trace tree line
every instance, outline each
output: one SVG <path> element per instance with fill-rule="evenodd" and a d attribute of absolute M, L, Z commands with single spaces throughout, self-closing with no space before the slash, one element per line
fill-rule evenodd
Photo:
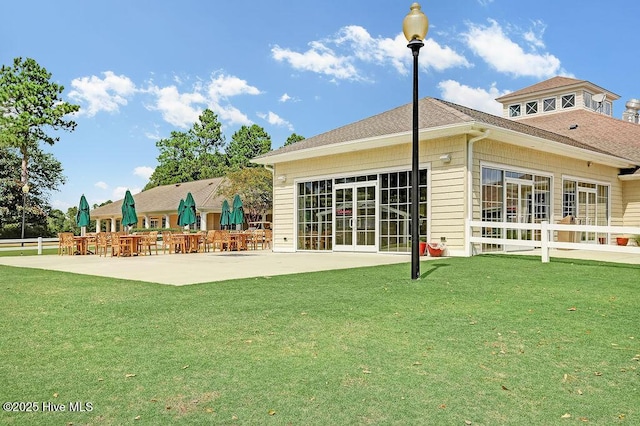
<path fill-rule="evenodd" d="M 19 238 L 24 231 L 25 237 L 40 236 L 51 236 L 63 231 L 78 231 L 75 221 L 76 207 L 69 208 L 66 213 L 51 207 L 49 197 L 51 192 L 60 190 L 66 182 L 62 165 L 52 154 L 44 153 L 40 144 L 52 145 L 60 140 L 59 131 L 73 132 L 78 124 L 70 117 L 81 108 L 62 99 L 64 87 L 51 81 L 52 74 L 31 58 L 15 58 L 12 65 L 0 67 L 0 238 Z M 270 207 L 272 178 L 268 171 L 249 162 L 251 158 L 271 151 L 271 136 L 259 125 L 243 126 L 233 134 L 227 144 L 217 114 L 206 108 L 188 131 L 172 131 L 169 137 L 155 142 L 158 152 L 157 165 L 144 190 L 157 186 L 224 176 L 228 177 L 228 184 L 221 189 L 222 195 L 231 197 L 224 192 L 243 194 L 248 214 L 256 216 Z M 287 140 L 285 145 L 304 140 L 302 136 L 293 133 Z M 26 227 L 22 227 L 23 214 Z"/>

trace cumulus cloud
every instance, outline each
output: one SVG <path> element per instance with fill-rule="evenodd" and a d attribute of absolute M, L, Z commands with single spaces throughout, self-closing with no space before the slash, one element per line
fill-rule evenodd
<path fill-rule="evenodd" d="M 69 93 L 70 99 L 81 104 L 79 115 L 86 115 L 90 117 L 102 111 L 111 112 L 117 112 L 121 106 L 127 105 L 128 99 L 136 93 L 136 86 L 129 78 L 123 75 L 116 75 L 111 71 L 106 71 L 103 78 L 96 76 L 83 77 L 72 80 L 71 85 L 73 89 Z"/>
<path fill-rule="evenodd" d="M 285 120 L 278 115 L 270 111 L 267 114 L 261 113 L 256 114 L 261 118 L 266 121 L 270 124 L 280 127 L 287 127 L 291 131 L 295 130 L 292 124 L 286 120 Z"/>
<path fill-rule="evenodd" d="M 361 80 L 362 78 L 355 66 L 351 63 L 352 59 L 348 57 L 340 55 L 319 41 L 309 43 L 310 48 L 306 51 L 302 53 L 281 47 L 277 45 L 272 48 L 272 55 L 275 60 L 281 62 L 288 62 L 294 69 L 302 71 L 309 71 L 329 76 L 341 80 Z"/>
<path fill-rule="evenodd" d="M 296 70 L 313 72 L 331 77 L 335 81 L 339 80 L 356 81 L 372 81 L 371 77 L 366 75 L 360 66 L 366 64 L 375 64 L 383 67 L 389 66 L 405 76 L 409 71 L 412 58 L 406 46 L 407 42 L 403 35 L 399 32 L 394 38 L 382 37 L 373 37 L 364 27 L 353 25 L 342 27 L 335 36 L 317 41 L 311 41 L 307 50 L 302 53 L 275 45 L 271 51 L 273 59 L 279 62 L 286 62 Z M 429 38 L 425 43 L 426 59 L 421 62 L 423 69 L 432 69 L 442 71 L 449 68 L 462 66 L 466 67 L 470 66 L 467 60 L 448 46 L 442 46 L 433 40 Z"/>
<path fill-rule="evenodd" d="M 139 166 L 134 168 L 133 174 L 147 180 L 150 178 L 154 171 L 154 168 L 146 166 Z"/>
<path fill-rule="evenodd" d="M 501 91 L 496 88 L 494 83 L 488 90 L 483 88 L 475 88 L 465 85 L 453 80 L 440 81 L 438 85 L 442 96 L 445 100 L 485 112 L 500 116 L 502 115 L 502 105 L 494 100 L 499 97 L 508 94 L 510 91 Z"/>
<path fill-rule="evenodd" d="M 148 109 L 160 111 L 164 120 L 173 125 L 183 128 L 190 128 L 197 120 L 206 102 L 206 98 L 200 93 L 196 91 L 184 93 L 180 93 L 176 86 L 169 86 L 165 87 L 151 86 L 147 91 L 155 96 L 155 104 L 146 106 Z"/>
<path fill-rule="evenodd" d="M 231 104 L 231 98 L 242 95 L 259 95 L 263 93 L 254 86 L 249 85 L 247 81 L 234 76 L 218 73 L 214 73 L 208 82 L 199 81 L 186 91 L 174 85 L 163 87 L 155 85 L 150 85 L 146 92 L 153 95 L 154 101 L 147 105 L 148 109 L 161 111 L 164 120 L 171 124 L 185 129 L 191 127 L 198 119 L 204 108 L 208 108 L 217 114 L 220 120 L 229 125 L 248 125 L 253 124 L 247 115 Z"/>
<path fill-rule="evenodd" d="M 99 181 L 94 184 L 95 187 L 102 189 L 108 189 L 108 184 L 102 181 Z"/>
<path fill-rule="evenodd" d="M 285 93 L 279 98 L 279 102 L 284 103 L 291 101 L 296 101 L 298 100 Z"/>
<path fill-rule="evenodd" d="M 527 76 L 539 78 L 548 78 L 563 72 L 559 59 L 550 53 L 539 53 L 534 50 L 528 53 L 519 45 L 508 37 L 499 23 L 490 19 L 488 25 L 481 25 L 469 24 L 469 31 L 464 36 L 467 46 L 490 66 L 500 72 L 518 77 Z M 525 37 L 529 44 L 538 47 L 544 47 L 544 44 L 535 32 L 530 32 Z"/>

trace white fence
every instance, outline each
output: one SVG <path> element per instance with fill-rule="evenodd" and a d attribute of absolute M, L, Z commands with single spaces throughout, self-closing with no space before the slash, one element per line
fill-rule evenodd
<path fill-rule="evenodd" d="M 50 238 L 36 237 L 38 238 L 12 239 L 0 239 L 0 250 L 33 250 L 37 249 L 39 255 L 41 255 L 44 243 L 56 243 L 60 240 L 56 237 Z"/>
<path fill-rule="evenodd" d="M 636 227 L 606 226 L 579 225 L 573 224 L 551 224 L 546 221 L 538 224 L 528 223 L 518 223 L 471 221 L 467 221 L 468 234 L 473 254 L 473 244 L 483 244 L 539 248 L 541 249 L 542 262 L 549 262 L 549 249 L 572 249 L 614 252 L 640 254 L 640 246 L 621 246 L 616 244 L 614 236 L 624 236 L 640 235 L 640 228 Z M 501 236 L 506 235 L 506 230 L 531 231 L 530 235 L 540 234 L 539 240 L 531 239 L 518 239 L 474 236 L 474 230 L 480 229 L 480 234 L 482 228 L 502 229 Z M 594 233 L 598 236 L 607 235 L 603 245 L 596 241 L 574 242 L 557 241 L 555 231 L 566 231 L 570 235 L 581 235 L 581 233 Z"/>

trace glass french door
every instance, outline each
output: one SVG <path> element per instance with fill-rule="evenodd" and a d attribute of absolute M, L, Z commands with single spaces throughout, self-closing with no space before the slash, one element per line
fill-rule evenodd
<path fill-rule="evenodd" d="M 334 243 L 333 247 L 335 251 L 355 251 L 370 252 L 377 251 L 377 202 L 376 198 L 377 188 L 377 183 L 365 182 L 367 183 L 353 183 L 336 185 L 335 193 L 334 214 L 335 221 L 334 232 Z"/>
<path fill-rule="evenodd" d="M 532 223 L 533 216 L 532 206 L 534 189 L 533 184 L 529 181 L 507 180 L 505 189 L 506 191 L 506 221 L 512 223 Z M 521 229 L 506 229 L 506 239 L 523 240 L 532 240 L 532 231 Z M 527 246 L 518 246 L 517 243 L 513 245 L 505 246 L 506 251 L 529 249 Z"/>
<path fill-rule="evenodd" d="M 576 219 L 579 225 L 597 225 L 597 215 L 596 190 L 587 189 L 589 190 L 579 189 L 578 191 L 577 214 Z M 580 240 L 583 242 L 595 242 L 596 238 L 596 234 L 593 232 L 582 232 Z"/>

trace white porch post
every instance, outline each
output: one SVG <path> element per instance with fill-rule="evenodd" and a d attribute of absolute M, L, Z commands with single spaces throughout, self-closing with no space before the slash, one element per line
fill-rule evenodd
<path fill-rule="evenodd" d="M 149 229 L 150 227 L 150 219 L 148 215 L 144 215 L 144 227 L 145 229 Z"/>
<path fill-rule="evenodd" d="M 116 219 L 117 218 L 113 217 L 111 219 L 111 232 L 116 232 Z"/>
<path fill-rule="evenodd" d="M 205 231 L 207 230 L 207 217 L 208 213 L 206 212 L 200 212 L 201 223 L 200 226 L 200 230 Z"/>
<path fill-rule="evenodd" d="M 165 228 L 170 228 L 170 215 L 166 214 L 167 215 L 164 215 Z"/>
<path fill-rule="evenodd" d="M 100 219 L 96 219 L 96 227 L 95 232 L 100 232 L 100 227 L 101 223 Z"/>

